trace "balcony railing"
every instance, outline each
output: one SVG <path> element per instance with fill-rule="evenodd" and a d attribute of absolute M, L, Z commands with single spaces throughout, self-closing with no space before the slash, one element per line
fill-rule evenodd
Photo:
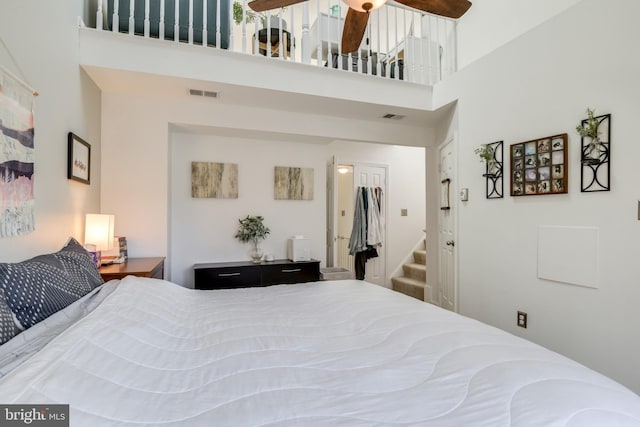
<path fill-rule="evenodd" d="M 247 0 L 122 0 L 98 0 L 96 15 L 96 28 L 138 36 L 198 45 L 208 48 L 221 49 L 268 58 L 272 60 L 291 61 L 345 72 L 363 74 L 380 78 L 399 80 L 427 85 L 431 85 L 456 71 L 456 21 L 423 13 L 390 1 L 382 7 L 370 13 L 369 22 L 359 49 L 355 52 L 346 54 L 341 51 L 342 28 L 348 7 L 339 0 L 309 0 L 289 7 L 256 14 L 247 5 Z"/>

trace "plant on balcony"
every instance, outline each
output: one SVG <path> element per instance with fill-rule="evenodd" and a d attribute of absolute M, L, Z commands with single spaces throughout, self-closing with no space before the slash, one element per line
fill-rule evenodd
<path fill-rule="evenodd" d="M 266 22 L 267 14 L 263 12 L 255 12 L 248 8 L 246 9 L 245 15 L 245 19 L 246 23 L 253 23 L 257 17 L 261 22 L 263 28 L 266 28 Z M 243 6 L 241 2 L 235 1 L 233 4 L 233 19 L 236 24 L 239 25 L 242 23 L 243 13 Z M 280 20 L 277 14 L 271 14 L 270 27 L 273 28 L 279 28 L 279 24 Z M 283 18 L 283 29 L 286 29 L 287 25 L 285 20 Z M 281 8 L 284 10 L 285 8 Z"/>
<path fill-rule="evenodd" d="M 235 235 L 235 238 L 244 243 L 251 242 L 253 247 L 250 252 L 251 259 L 255 263 L 260 263 L 263 255 L 262 251 L 258 244 L 262 240 L 266 239 L 266 236 L 270 233 L 270 229 L 264 225 L 262 216 L 249 216 L 249 215 L 243 219 L 239 219 L 239 228 Z"/>
<path fill-rule="evenodd" d="M 600 151 L 600 140 L 599 121 L 595 116 L 595 110 L 593 109 L 587 108 L 587 119 L 584 124 L 581 122 L 576 128 L 577 133 L 582 137 L 590 138 L 590 141 L 586 148 L 585 152 L 583 152 L 583 163 L 599 163 Z"/>

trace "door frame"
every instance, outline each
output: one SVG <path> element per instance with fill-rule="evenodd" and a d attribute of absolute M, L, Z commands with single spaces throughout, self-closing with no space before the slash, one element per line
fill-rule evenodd
<path fill-rule="evenodd" d="M 355 166 L 376 167 L 383 168 L 385 172 L 385 188 L 383 189 L 384 199 L 384 216 L 385 220 L 384 235 L 384 244 L 388 246 L 388 240 L 389 184 L 389 165 L 385 164 L 357 161 L 346 160 L 334 155 L 329 161 L 328 168 L 333 168 L 331 181 L 327 175 L 327 187 L 333 183 L 333 189 L 327 188 L 327 193 L 331 192 L 333 195 L 333 206 L 332 213 L 327 215 L 332 215 L 333 219 L 332 230 L 334 235 L 329 235 L 331 230 L 327 229 L 327 248 L 329 252 L 329 238 L 333 243 L 333 257 L 331 261 L 331 266 L 336 265 L 337 249 L 336 243 L 337 239 L 338 204 L 337 177 L 338 172 L 337 170 L 339 165 L 348 165 L 354 167 L 355 171 Z M 390 287 L 390 280 L 387 276 L 389 272 L 388 263 L 387 248 L 385 245 L 384 256 L 384 287 Z M 327 265 L 329 265 L 329 254 L 327 252 Z M 327 211 L 331 208 L 327 202 Z M 330 220 L 328 218 L 328 227 Z M 354 184 L 354 192 L 356 186 Z"/>
<path fill-rule="evenodd" d="M 453 144 L 453 175 L 451 178 L 451 186 L 449 190 L 449 204 L 451 208 L 453 234 L 455 244 L 453 252 L 454 260 L 453 264 L 454 308 L 454 312 L 459 312 L 459 247 L 460 239 L 458 234 L 459 204 L 458 196 L 459 192 L 458 177 L 459 179 L 459 161 L 458 150 L 459 146 L 458 141 L 457 132 L 454 131 L 452 135 L 447 136 L 445 140 L 436 147 L 437 158 L 438 178 L 434 184 L 437 188 L 436 194 L 440 194 L 441 177 L 440 151 L 449 143 Z M 439 231 L 441 226 L 440 215 L 440 205 L 436 206 L 437 212 L 437 226 L 438 252 L 438 258 L 437 265 L 439 278 L 441 265 L 440 258 L 440 250 Z M 440 283 L 438 283 L 438 304 L 442 305 L 440 298 Z"/>

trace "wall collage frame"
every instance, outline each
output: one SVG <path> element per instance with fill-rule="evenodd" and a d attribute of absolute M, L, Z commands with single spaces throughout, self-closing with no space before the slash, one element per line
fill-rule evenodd
<path fill-rule="evenodd" d="M 511 183 L 511 196 L 547 195 L 552 194 L 563 194 L 568 192 L 568 135 L 564 133 L 510 145 Z"/>

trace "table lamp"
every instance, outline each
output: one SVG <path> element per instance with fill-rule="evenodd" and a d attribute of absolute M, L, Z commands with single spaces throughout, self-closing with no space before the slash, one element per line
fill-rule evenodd
<path fill-rule="evenodd" d="M 95 250 L 94 260 L 99 267 L 101 263 L 101 251 L 105 251 L 114 248 L 114 215 L 102 214 L 86 214 L 85 225 L 85 239 L 84 237 L 85 246 Z"/>

